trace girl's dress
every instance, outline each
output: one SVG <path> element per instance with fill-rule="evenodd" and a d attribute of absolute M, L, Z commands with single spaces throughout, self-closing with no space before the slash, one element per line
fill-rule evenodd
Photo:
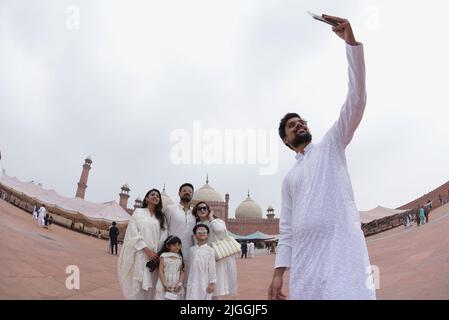
<path fill-rule="evenodd" d="M 165 278 L 168 285 L 169 286 L 174 288 L 180 281 L 180 276 L 182 265 L 182 259 L 180 255 L 181 254 L 169 252 L 161 253 L 161 257 L 163 258 L 164 264 L 162 267 L 160 264 L 159 268 L 163 267 Z M 161 280 L 158 277 L 158 281 L 156 287 L 156 291 L 155 300 L 165 300 L 165 290 Z M 183 286 L 178 294 L 178 300 L 182 300 L 185 292 Z"/>

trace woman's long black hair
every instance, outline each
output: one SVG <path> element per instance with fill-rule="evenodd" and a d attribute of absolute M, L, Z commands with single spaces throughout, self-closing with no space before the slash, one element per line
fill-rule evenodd
<path fill-rule="evenodd" d="M 163 248 L 158 252 L 159 257 L 160 256 L 163 254 L 161 253 L 170 252 L 168 246 L 173 244 L 180 243 L 178 244 L 182 245 L 182 243 L 179 237 L 170 235 L 167 238 L 164 242 Z M 184 271 L 184 261 L 182 252 L 180 249 L 179 254 L 181 256 L 182 262 L 182 269 L 180 270 Z"/>
<path fill-rule="evenodd" d="M 150 193 L 154 191 L 158 193 L 160 200 L 158 204 L 156 206 L 156 210 L 155 215 L 158 220 L 159 220 L 160 224 L 160 227 L 163 231 L 165 228 L 165 217 L 162 211 L 162 207 L 163 207 L 161 194 L 159 190 L 154 188 L 147 192 L 143 200 L 142 204 L 142 208 L 147 208 L 148 206 L 147 197 L 148 197 Z"/>

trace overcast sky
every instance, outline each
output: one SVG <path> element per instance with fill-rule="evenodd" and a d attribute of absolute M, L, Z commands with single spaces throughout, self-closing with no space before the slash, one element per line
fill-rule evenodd
<path fill-rule="evenodd" d="M 131 186 L 129 207 L 152 186 L 161 189 L 165 183 L 168 194 L 176 201 L 178 185 L 188 180 L 198 188 L 204 185 L 207 172 L 211 185 L 222 195 L 230 193 L 231 217 L 250 189 L 251 196 L 265 210 L 271 203 L 279 216 L 281 180 L 294 163 L 294 154 L 275 137 L 275 145 L 268 136 L 276 131 L 280 118 L 287 112 L 297 112 L 308 120 L 314 142 L 318 142 L 337 118 L 347 90 L 347 67 L 344 42 L 331 31 L 330 27 L 311 18 L 306 12 L 326 13 L 349 18 L 357 40 L 364 43 L 367 74 L 368 100 L 364 117 L 346 153 L 358 210 L 368 210 L 378 205 L 398 207 L 446 182 L 449 177 L 449 148 L 448 101 L 449 47 L 447 43 L 447 1 L 299 1 L 295 0 L 181 1 L 55 1 L 0 0 L 0 148 L 5 172 L 24 181 L 35 180 L 65 196 L 74 196 L 84 160 L 89 154 L 93 161 L 85 198 L 95 202 L 117 200 L 121 185 L 126 182 Z M 261 174 L 263 157 L 258 156 L 255 163 L 208 164 L 204 157 L 199 164 L 192 163 L 195 146 L 223 146 L 223 157 L 227 154 L 225 132 L 237 129 L 246 129 L 265 134 L 266 139 L 258 138 L 256 152 L 267 147 L 274 167 L 272 174 Z M 191 164 L 176 164 L 172 153 L 181 146 L 190 151 Z M 181 132 L 190 139 L 176 142 L 172 139 Z M 195 137 L 195 127 L 199 122 L 203 135 Z"/>

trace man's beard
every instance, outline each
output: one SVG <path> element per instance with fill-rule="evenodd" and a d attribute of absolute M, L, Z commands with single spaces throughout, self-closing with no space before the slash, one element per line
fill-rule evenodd
<path fill-rule="evenodd" d="M 190 195 L 185 195 L 181 197 L 181 200 L 185 202 L 190 202 L 191 200 L 191 199 Z"/>
<path fill-rule="evenodd" d="M 291 145 L 294 149 L 295 148 L 302 144 L 309 143 L 310 143 L 312 139 L 312 135 L 308 132 L 305 133 L 300 135 L 301 134 L 297 134 L 291 143 Z"/>

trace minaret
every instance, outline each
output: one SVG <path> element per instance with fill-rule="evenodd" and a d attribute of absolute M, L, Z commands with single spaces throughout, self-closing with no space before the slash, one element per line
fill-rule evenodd
<path fill-rule="evenodd" d="M 275 215 L 274 212 L 274 208 L 270 205 L 267 210 L 267 215 L 266 215 L 268 219 L 273 219 Z"/>
<path fill-rule="evenodd" d="M 228 219 L 229 207 L 229 202 L 230 196 L 227 192 L 225 195 L 226 208 L 225 209 L 225 221 L 226 223 Z"/>
<path fill-rule="evenodd" d="M 141 208 L 142 206 L 142 201 L 139 195 L 135 200 L 134 209 L 134 210 L 138 208 Z"/>
<path fill-rule="evenodd" d="M 126 212 L 127 210 L 128 200 L 130 196 L 129 197 L 129 193 L 130 189 L 128 184 L 126 183 L 121 187 L 121 191 L 119 194 L 120 197 L 119 204 Z"/>
<path fill-rule="evenodd" d="M 91 168 L 92 160 L 90 156 L 88 156 L 85 160 L 85 161 L 81 175 L 80 180 L 78 183 L 78 187 L 75 196 L 79 198 L 84 199 L 85 197 L 85 193 L 87 186 L 89 171 Z"/>

